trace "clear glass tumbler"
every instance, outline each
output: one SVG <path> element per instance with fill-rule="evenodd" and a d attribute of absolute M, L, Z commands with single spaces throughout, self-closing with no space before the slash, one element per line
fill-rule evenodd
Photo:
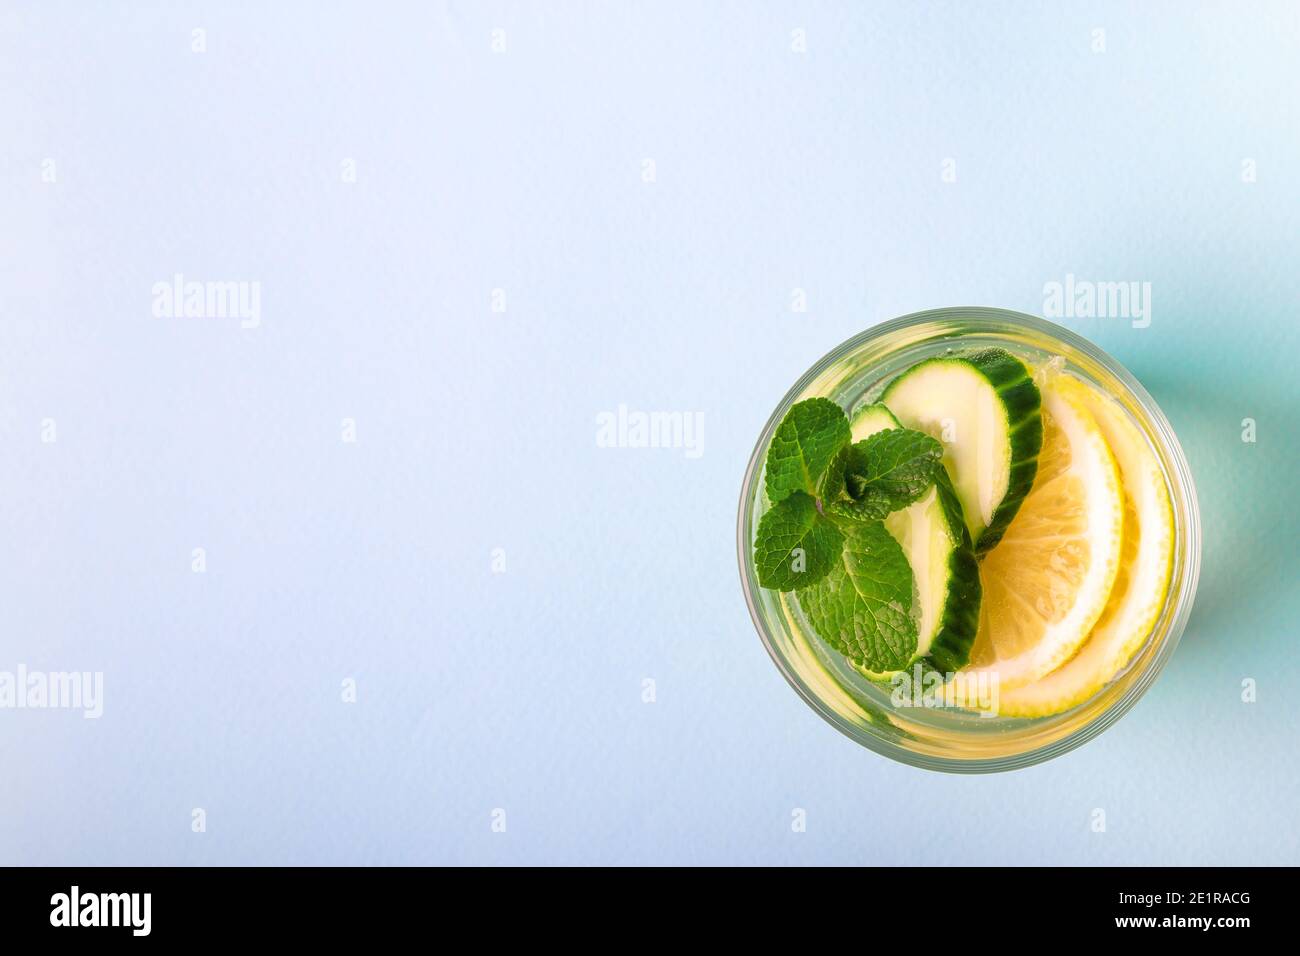
<path fill-rule="evenodd" d="M 779 402 L 760 435 L 746 470 L 739 506 L 737 541 L 742 586 L 755 626 L 772 659 L 795 690 L 823 718 L 863 746 L 909 765 L 952 772 L 991 772 L 1031 766 L 1072 749 L 1101 733 L 1132 707 L 1172 656 L 1189 616 L 1197 584 L 1200 559 L 1200 524 L 1193 479 L 1175 434 L 1155 402 L 1126 369 L 1095 346 L 1070 331 L 1033 316 L 993 308 L 961 307 L 920 312 L 878 325 L 835 348 L 812 367 Z M 792 405 L 809 397 L 827 397 L 849 412 L 876 399 L 893 376 L 920 361 L 952 350 L 999 345 L 1035 367 L 1058 355 L 1069 371 L 1117 400 L 1146 437 L 1164 472 L 1174 512 L 1175 537 L 1173 567 L 1166 602 L 1144 646 L 1121 672 L 1094 696 L 1065 713 L 1039 718 L 991 717 L 953 708 L 894 707 L 889 688 L 866 679 L 807 627 L 791 595 L 760 588 L 753 563 L 752 534 L 768 504 L 763 489 L 763 464 L 773 432 Z"/>

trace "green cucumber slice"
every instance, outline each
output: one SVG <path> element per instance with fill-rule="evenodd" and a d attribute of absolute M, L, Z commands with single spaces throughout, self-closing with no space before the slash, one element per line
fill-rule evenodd
<path fill-rule="evenodd" d="M 912 563 L 921 613 L 921 621 L 918 627 L 918 653 L 927 656 L 942 672 L 953 673 L 967 664 L 976 635 L 982 591 L 977 561 L 959 501 L 947 475 L 941 472 L 931 493 L 912 506 L 890 515 L 885 521 L 886 529 L 902 544 Z"/>
<path fill-rule="evenodd" d="M 990 550 L 1000 540 L 1034 481 L 1042 438 L 1039 392 L 1024 364 L 1002 348 L 987 349 L 926 360 L 897 376 L 884 391 L 881 399 L 903 425 L 933 435 L 945 445 L 944 462 L 977 554 Z"/>
<path fill-rule="evenodd" d="M 979 579 L 978 566 L 960 502 L 945 471 L 941 472 L 934 487 L 916 503 L 889 515 L 884 521 L 886 529 L 902 547 L 912 568 L 915 585 L 914 612 L 918 619 L 918 644 L 913 663 L 918 659 L 944 673 L 952 673 L 967 664 L 976 633 L 982 591 Z M 900 427 L 898 420 L 884 404 L 875 404 L 864 409 L 852 419 L 852 441 L 858 441 L 887 428 Z M 861 670 L 872 680 L 888 680 L 893 674 Z"/>
<path fill-rule="evenodd" d="M 883 403 L 876 403 L 864 407 L 855 413 L 851 420 L 851 443 L 856 443 L 865 439 L 876 433 L 887 429 L 901 427 L 901 423 Z"/>

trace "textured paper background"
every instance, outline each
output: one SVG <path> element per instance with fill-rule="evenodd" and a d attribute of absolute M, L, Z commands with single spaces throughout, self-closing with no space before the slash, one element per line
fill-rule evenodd
<path fill-rule="evenodd" d="M 257 4 L 5 3 L 0 19 L 0 415 L 0 669 L 103 670 L 105 715 L 0 710 L 0 863 L 468 862 L 1297 863 L 1297 319 L 1300 312 L 1300 14 L 1294 4 L 671 4 Z M 1041 313 L 1044 283 L 1066 276 L 1152 282 L 1151 327 L 1116 319 L 1068 322 L 1128 365 L 1160 402 L 1181 436 L 1199 484 L 1206 538 L 1201 592 L 1181 649 L 1160 681 L 1124 721 L 1079 752 L 1015 775 L 963 779 L 915 771 L 867 753 L 823 724 L 787 687 L 760 647 L 738 589 L 733 516 L 745 462 L 764 419 L 798 374 L 845 337 L 898 314 L 941 305 L 982 303 Z M 151 287 L 175 275 L 261 282 L 261 324 L 152 316 Z M 704 454 L 596 447 L 595 416 L 618 407 L 704 413 Z M 207 549 L 207 573 L 191 573 L 194 547 Z M 1241 702 L 1242 679 L 1257 680 L 1258 702 Z M 357 442 L 340 441 L 343 418 L 356 419 Z M 1257 421 L 1257 443 L 1241 441 L 1243 418 Z M 357 681 L 357 703 L 340 702 L 345 678 Z M 191 832 L 192 809 L 206 810 L 207 832 Z"/>

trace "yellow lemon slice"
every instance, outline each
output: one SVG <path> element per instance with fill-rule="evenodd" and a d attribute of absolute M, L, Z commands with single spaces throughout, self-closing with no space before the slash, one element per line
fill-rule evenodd
<path fill-rule="evenodd" d="M 1011 716 L 1043 716 L 1064 711 L 1088 699 L 1117 675 L 1147 640 L 1165 604 L 1173 562 L 1174 520 L 1167 483 L 1156 457 L 1142 433 L 1115 400 L 1063 377 L 1060 385 L 1080 398 L 1091 412 L 1118 464 L 1124 499 L 1124 538 L 1119 571 L 1108 603 L 1084 645 L 1070 661 L 1035 682 L 1000 694 L 999 712 Z"/>
<path fill-rule="evenodd" d="M 978 678 L 985 672 L 996 681 L 999 695 L 1037 680 L 1066 662 L 1079 649 L 1104 611 L 1120 568 L 1124 510 L 1118 466 L 1099 426 L 1088 406 L 1086 389 L 1076 381 L 1058 373 L 1041 383 L 1043 436 L 1034 483 L 999 544 L 985 556 L 980 568 L 983 588 L 979 628 L 965 675 Z"/>

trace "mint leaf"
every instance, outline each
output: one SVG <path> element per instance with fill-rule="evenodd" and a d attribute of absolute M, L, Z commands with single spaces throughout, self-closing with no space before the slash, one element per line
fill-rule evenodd
<path fill-rule="evenodd" d="M 813 498 L 802 492 L 796 491 L 766 512 L 760 520 L 755 539 L 755 565 L 761 587 L 789 591 L 810 585 L 827 574 L 833 564 L 840 558 L 844 537 L 831 521 L 820 514 Z"/>
<path fill-rule="evenodd" d="M 897 428 L 879 432 L 852 446 L 846 460 L 844 481 L 846 492 L 855 504 L 838 507 L 837 511 L 850 510 L 850 517 L 881 518 L 918 500 L 926 493 L 941 467 L 942 445 L 934 438 L 916 430 Z"/>
<path fill-rule="evenodd" d="M 836 454 L 851 441 L 849 423 L 842 409 L 834 402 L 824 398 L 813 398 L 798 403 L 791 408 L 777 428 L 768 451 L 766 463 L 766 487 L 768 498 L 775 504 L 796 491 L 803 491 L 810 495 L 817 495 L 818 481 Z"/>
<path fill-rule="evenodd" d="M 911 593 L 914 581 L 905 552 L 881 522 L 852 522 L 839 526 L 844 536 L 844 550 L 825 578 L 797 593 L 801 608 L 820 637 L 847 658 L 871 671 L 900 671 L 917 651 L 917 624 L 911 615 Z"/>
<path fill-rule="evenodd" d="M 854 487 L 861 487 L 866 469 L 865 440 L 847 446 L 835 457 L 823 480 L 821 498 L 825 514 L 832 516 L 860 520 L 883 519 L 888 513 L 878 501 L 860 502 L 853 497 L 849 486 L 850 480 Z"/>
<path fill-rule="evenodd" d="M 849 497 L 844 497 L 825 505 L 826 513 L 834 517 L 851 519 L 857 521 L 879 520 L 888 516 L 893 510 L 889 500 L 880 496 L 872 496 L 859 501 Z"/>
<path fill-rule="evenodd" d="M 845 445 L 835 456 L 831 461 L 821 479 L 818 489 L 818 497 L 824 504 L 836 501 L 847 494 L 845 482 L 846 472 L 853 449 L 853 445 Z"/>
<path fill-rule="evenodd" d="M 877 520 L 845 524 L 840 527 L 844 539 L 842 551 L 826 575 L 810 587 L 798 590 L 798 602 L 816 632 L 827 644 L 853 662 L 875 672 L 898 670 L 908 665 L 917 648 L 917 625 L 910 612 L 914 588 L 911 566 L 901 546 Z"/>

